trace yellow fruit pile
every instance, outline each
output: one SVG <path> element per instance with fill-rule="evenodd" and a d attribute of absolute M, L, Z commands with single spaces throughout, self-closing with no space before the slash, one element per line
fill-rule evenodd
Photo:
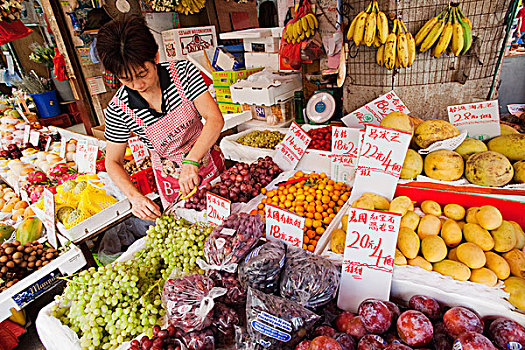
<path fill-rule="evenodd" d="M 266 195 L 256 209 L 251 213 L 264 216 L 265 212 L 265 204 L 273 204 L 296 213 L 305 218 L 305 229 L 303 240 L 303 249 L 313 252 L 319 240 L 326 229 L 340 209 L 349 198 L 351 188 L 345 184 L 340 182 L 336 182 L 328 178 L 325 173 L 318 174 L 314 173 L 308 174 L 298 171 L 289 180 L 301 179 L 301 181 L 293 183 L 280 185 L 278 188 L 268 191 L 262 188 L 261 192 Z"/>
<path fill-rule="evenodd" d="M 366 9 L 358 14 L 352 21 L 347 34 L 347 40 L 353 40 L 356 46 L 363 44 L 369 47 L 373 44 L 377 47 L 387 42 L 388 30 L 388 20 L 384 12 L 380 11 L 376 0 L 370 2 Z"/>
<path fill-rule="evenodd" d="M 313 13 L 308 13 L 287 24 L 283 32 L 284 39 L 289 43 L 295 44 L 301 42 L 306 39 L 314 35 L 319 26 L 319 22 Z"/>

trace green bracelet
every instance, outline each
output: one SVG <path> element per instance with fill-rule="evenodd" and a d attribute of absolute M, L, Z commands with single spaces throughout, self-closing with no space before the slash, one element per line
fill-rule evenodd
<path fill-rule="evenodd" d="M 182 162 L 182 164 L 188 164 L 193 165 L 199 167 L 202 165 L 198 162 L 190 160 L 184 159 Z"/>

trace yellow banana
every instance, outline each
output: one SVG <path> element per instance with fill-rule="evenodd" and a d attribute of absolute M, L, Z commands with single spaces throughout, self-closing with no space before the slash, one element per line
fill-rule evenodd
<path fill-rule="evenodd" d="M 397 20 L 394 20 L 394 28 L 392 32 L 388 35 L 386 43 L 384 45 L 384 64 L 386 68 L 390 70 L 394 68 L 396 56 L 396 47 L 397 37 L 395 33 L 396 32 L 397 24 Z"/>
<path fill-rule="evenodd" d="M 303 41 L 306 37 L 306 32 L 303 31 L 300 36 L 299 39 L 299 41 Z"/>
<path fill-rule="evenodd" d="M 462 55 L 466 53 L 470 48 L 471 47 L 473 38 L 472 37 L 472 29 L 471 24 L 468 18 L 464 17 L 461 11 L 458 6 L 456 9 L 457 18 L 459 22 L 462 27 L 464 39 L 464 43 L 463 48 L 461 52 Z"/>
<path fill-rule="evenodd" d="M 308 22 L 304 15 L 303 18 L 302 16 L 300 20 L 302 27 L 302 28 L 304 32 L 308 30 L 309 29 L 308 24 Z"/>
<path fill-rule="evenodd" d="M 294 24 L 295 37 L 297 40 L 300 36 L 302 31 L 302 27 L 300 22 L 299 20 Z"/>
<path fill-rule="evenodd" d="M 416 52 L 416 45 L 415 40 L 411 33 L 409 32 L 408 31 L 406 35 L 407 39 L 408 45 L 409 58 L 408 67 L 412 66 L 415 60 Z"/>
<path fill-rule="evenodd" d="M 395 68 L 398 69 L 401 67 L 400 60 L 399 61 L 399 56 L 396 55 L 395 60 Z"/>
<path fill-rule="evenodd" d="M 453 20 L 454 22 L 452 26 L 452 32 L 451 49 L 454 55 L 456 56 L 460 55 L 462 50 L 463 50 L 464 44 L 464 38 L 463 29 L 461 25 L 458 21 L 456 16 L 454 16 Z"/>
<path fill-rule="evenodd" d="M 385 13 L 380 11 L 379 11 L 377 15 L 377 30 L 378 34 L 381 44 L 385 44 L 388 34 L 388 21 Z"/>
<path fill-rule="evenodd" d="M 355 28 L 356 23 L 358 18 L 364 13 L 365 13 L 365 11 L 361 11 L 352 21 L 348 31 L 347 34 L 347 39 L 348 41 L 353 40 L 353 36 Z"/>
<path fill-rule="evenodd" d="M 363 38 L 365 26 L 366 21 L 369 15 L 368 13 L 364 12 L 359 16 L 355 25 L 355 27 L 353 35 L 353 39 L 356 46 L 358 46 L 363 42 Z"/>
<path fill-rule="evenodd" d="M 376 33 L 377 25 L 377 14 L 373 12 L 368 15 L 365 25 L 365 28 L 363 40 L 365 45 L 369 47 L 374 43 L 374 38 Z"/>
<path fill-rule="evenodd" d="M 415 37 L 415 41 L 417 46 L 419 46 L 427 36 L 435 25 L 436 25 L 443 13 L 443 12 L 427 21 L 423 27 L 419 30 Z"/>
<path fill-rule="evenodd" d="M 378 34 L 377 33 L 374 39 L 374 46 L 376 47 L 380 47 L 382 45 Z"/>
<path fill-rule="evenodd" d="M 311 16 L 313 20 L 315 25 L 315 29 L 318 29 L 319 28 L 319 24 L 318 20 L 314 14 L 310 14 L 310 16 Z"/>
<path fill-rule="evenodd" d="M 397 53 L 396 57 L 397 57 L 401 66 L 405 68 L 408 66 L 409 61 L 408 44 L 407 40 L 406 35 L 405 33 L 399 33 L 397 39 Z"/>
<path fill-rule="evenodd" d="M 377 51 L 376 58 L 377 63 L 381 66 L 385 65 L 384 64 L 384 51 L 385 45 L 381 45 L 378 49 Z"/>
<path fill-rule="evenodd" d="M 420 52 L 425 52 L 433 46 L 433 45 L 437 40 L 441 34 L 444 27 L 444 18 L 443 18 L 437 22 L 432 28 L 430 32 L 423 41 L 420 48 Z M 417 39 L 416 42 L 417 44 Z"/>
<path fill-rule="evenodd" d="M 440 57 L 447 48 L 449 46 L 452 36 L 452 34 L 453 26 L 449 18 L 449 20 L 445 26 L 438 42 L 434 48 L 432 54 L 436 58 Z"/>
<path fill-rule="evenodd" d="M 285 31 L 288 43 L 289 42 L 293 39 L 292 25 L 290 24 L 289 23 L 286 27 Z"/>
<path fill-rule="evenodd" d="M 306 20 L 308 23 L 308 27 L 312 29 L 313 31 L 315 28 L 315 23 L 313 18 L 316 18 L 312 15 L 314 14 L 309 13 L 311 14 L 309 14 L 305 16 Z"/>

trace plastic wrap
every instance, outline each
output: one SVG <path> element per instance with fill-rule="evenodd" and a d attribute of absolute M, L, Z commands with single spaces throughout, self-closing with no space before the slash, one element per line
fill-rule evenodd
<path fill-rule="evenodd" d="M 321 317 L 299 304 L 289 300 L 264 293 L 250 288 L 248 291 L 246 312 L 247 320 L 247 329 L 250 339 L 248 340 L 252 345 L 247 344 L 247 348 L 260 349 L 288 349 L 292 348 L 303 339 L 320 319 Z"/>
<path fill-rule="evenodd" d="M 280 293 L 282 297 L 290 299 L 310 308 L 316 308 L 326 304 L 335 297 L 339 286 L 340 270 L 336 266 L 326 259 L 311 254 L 302 249 L 289 247 L 286 254 L 286 264 L 281 276 L 280 289 Z"/>
<path fill-rule="evenodd" d="M 231 214 L 222 224 L 215 228 L 206 241 L 204 247 L 204 254 L 205 264 L 200 263 L 201 267 L 206 270 L 222 270 L 232 273 L 237 270 L 237 265 L 255 245 L 263 235 L 264 225 L 259 215 L 250 215 L 246 213 Z"/>
<path fill-rule="evenodd" d="M 215 286 L 224 288 L 227 290 L 225 294 L 219 297 L 217 300 L 228 305 L 241 305 L 245 304 L 246 300 L 246 290 L 241 284 L 237 277 L 237 274 L 222 271 L 212 270 L 208 275 L 211 280 L 215 283 Z"/>
<path fill-rule="evenodd" d="M 240 319 L 238 313 L 233 309 L 221 303 L 217 303 L 214 308 L 214 313 L 211 327 L 214 332 L 216 340 L 219 346 L 224 347 L 231 346 L 235 341 L 235 327 L 240 324 Z"/>
<path fill-rule="evenodd" d="M 181 337 L 184 344 L 187 348 L 187 350 L 215 350 L 215 341 L 213 332 L 209 328 L 201 331 L 195 331 L 188 333 L 182 333 Z"/>
<path fill-rule="evenodd" d="M 177 278 L 171 278 L 167 280 L 163 288 L 162 297 L 163 304 L 166 311 L 169 324 L 182 329 L 185 333 L 201 330 L 209 326 L 212 320 L 212 312 L 214 305 L 214 300 L 227 292 L 224 288 L 216 287 L 211 279 L 202 275 L 194 274 Z"/>
<path fill-rule="evenodd" d="M 281 272 L 284 265 L 286 256 L 286 245 L 280 241 L 268 241 L 263 245 L 253 250 L 248 255 L 239 267 L 239 279 L 242 285 L 246 289 L 249 287 L 259 290 L 263 292 L 272 294 L 278 291 Z"/>

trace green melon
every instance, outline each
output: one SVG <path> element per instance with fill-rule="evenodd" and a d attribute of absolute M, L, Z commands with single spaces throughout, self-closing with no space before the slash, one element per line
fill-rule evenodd
<path fill-rule="evenodd" d="M 68 218 L 69 214 L 75 210 L 74 208 L 67 206 L 63 206 L 65 207 L 61 207 L 57 212 L 57 218 L 62 224 Z"/>

